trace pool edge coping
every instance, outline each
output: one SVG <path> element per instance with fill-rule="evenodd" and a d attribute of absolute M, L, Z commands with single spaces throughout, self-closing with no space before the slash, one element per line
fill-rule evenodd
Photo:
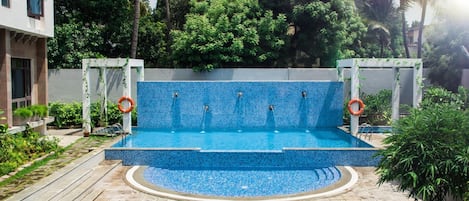
<path fill-rule="evenodd" d="M 225 198 L 221 197 L 199 196 L 190 194 L 178 193 L 168 190 L 161 188 L 156 187 L 152 188 L 142 184 L 135 180 L 134 176 L 138 171 L 142 171 L 143 167 L 147 166 L 134 166 L 129 169 L 126 172 L 124 180 L 128 185 L 137 190 L 152 195 L 159 196 L 167 198 L 180 200 L 201 201 L 213 201 L 236 200 L 255 200 L 262 201 L 260 200 L 279 201 L 292 201 L 323 197 L 328 197 L 340 194 L 345 192 L 349 190 L 352 186 L 356 184 L 358 180 L 358 173 L 350 166 L 336 166 L 339 170 L 343 176 L 345 170 L 349 177 L 350 177 L 348 181 L 338 187 L 331 190 L 323 191 L 324 188 L 312 191 L 301 193 L 289 195 L 282 196 L 256 197 L 243 197 L 239 198 L 233 197 L 227 197 Z M 344 181 L 339 181 L 329 186 L 331 187 Z M 150 184 L 149 186 L 155 186 Z"/>

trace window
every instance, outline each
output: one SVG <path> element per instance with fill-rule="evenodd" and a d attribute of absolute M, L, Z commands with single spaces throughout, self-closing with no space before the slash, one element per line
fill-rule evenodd
<path fill-rule="evenodd" d="M 5 7 L 10 7 L 10 1 L 8 0 L 1 0 L 1 5 Z"/>
<path fill-rule="evenodd" d="M 40 17 L 44 15 L 43 10 L 43 0 L 27 0 L 27 4 L 28 16 L 32 17 L 36 17 L 36 18 Z"/>
<path fill-rule="evenodd" d="M 20 107 L 23 107 L 31 105 L 31 74 L 30 59 L 25 59 L 11 58 L 11 75 L 12 97 L 12 105 L 13 109 Z"/>

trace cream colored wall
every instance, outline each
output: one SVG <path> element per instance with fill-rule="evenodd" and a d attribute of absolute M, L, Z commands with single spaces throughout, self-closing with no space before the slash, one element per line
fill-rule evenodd
<path fill-rule="evenodd" d="M 44 16 L 37 19 L 32 18 L 27 15 L 27 0 L 10 0 L 10 8 L 6 7 L 0 6 L 0 28 L 5 28 L 10 30 L 28 34 L 39 37 L 53 37 L 54 33 L 54 23 L 53 0 L 44 0 Z"/>

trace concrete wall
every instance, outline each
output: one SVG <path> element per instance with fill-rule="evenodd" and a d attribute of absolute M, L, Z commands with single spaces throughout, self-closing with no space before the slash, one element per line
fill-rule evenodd
<path fill-rule="evenodd" d="M 211 72 L 198 73 L 194 72 L 190 69 L 151 69 L 147 68 L 145 71 L 145 80 L 163 81 L 178 80 L 262 80 L 328 80 L 337 81 L 336 68 L 301 68 L 247 69 L 217 69 Z M 49 70 L 49 101 L 56 101 L 67 102 L 82 101 L 82 74 L 81 69 L 64 69 L 60 70 Z M 361 69 L 361 91 L 367 94 L 373 94 L 383 89 L 391 89 L 392 85 L 392 73 L 391 69 Z M 119 70 L 110 70 L 107 75 L 108 87 L 107 93 L 110 100 L 116 102 L 122 95 L 122 72 Z M 401 69 L 400 75 L 401 87 L 401 104 L 412 104 L 412 69 Z M 91 69 L 90 74 L 91 88 L 91 101 L 94 102 L 98 99 L 96 91 L 98 88 L 98 69 Z M 345 80 L 344 91 L 346 98 L 349 97 L 350 83 L 347 79 L 351 76 L 349 69 L 345 69 L 346 82 Z M 136 72 L 132 69 L 132 97 L 136 100 Z"/>

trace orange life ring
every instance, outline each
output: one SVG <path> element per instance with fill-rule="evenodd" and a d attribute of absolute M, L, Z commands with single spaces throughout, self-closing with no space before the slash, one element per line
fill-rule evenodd
<path fill-rule="evenodd" d="M 357 99 L 358 98 L 354 99 L 351 99 L 348 103 L 348 109 L 349 113 L 355 116 L 360 116 L 364 111 L 365 106 L 366 106 L 361 99 Z M 351 107 L 353 103 L 358 103 L 359 105 L 359 110 L 357 111 L 353 111 Z"/>
<path fill-rule="evenodd" d="M 127 113 L 131 112 L 134 108 L 135 103 L 134 100 L 130 97 L 126 96 L 122 96 L 118 101 L 118 109 L 123 113 Z M 123 108 L 121 103 L 125 100 L 128 101 L 130 103 L 130 107 L 129 107 L 126 109 Z"/>

